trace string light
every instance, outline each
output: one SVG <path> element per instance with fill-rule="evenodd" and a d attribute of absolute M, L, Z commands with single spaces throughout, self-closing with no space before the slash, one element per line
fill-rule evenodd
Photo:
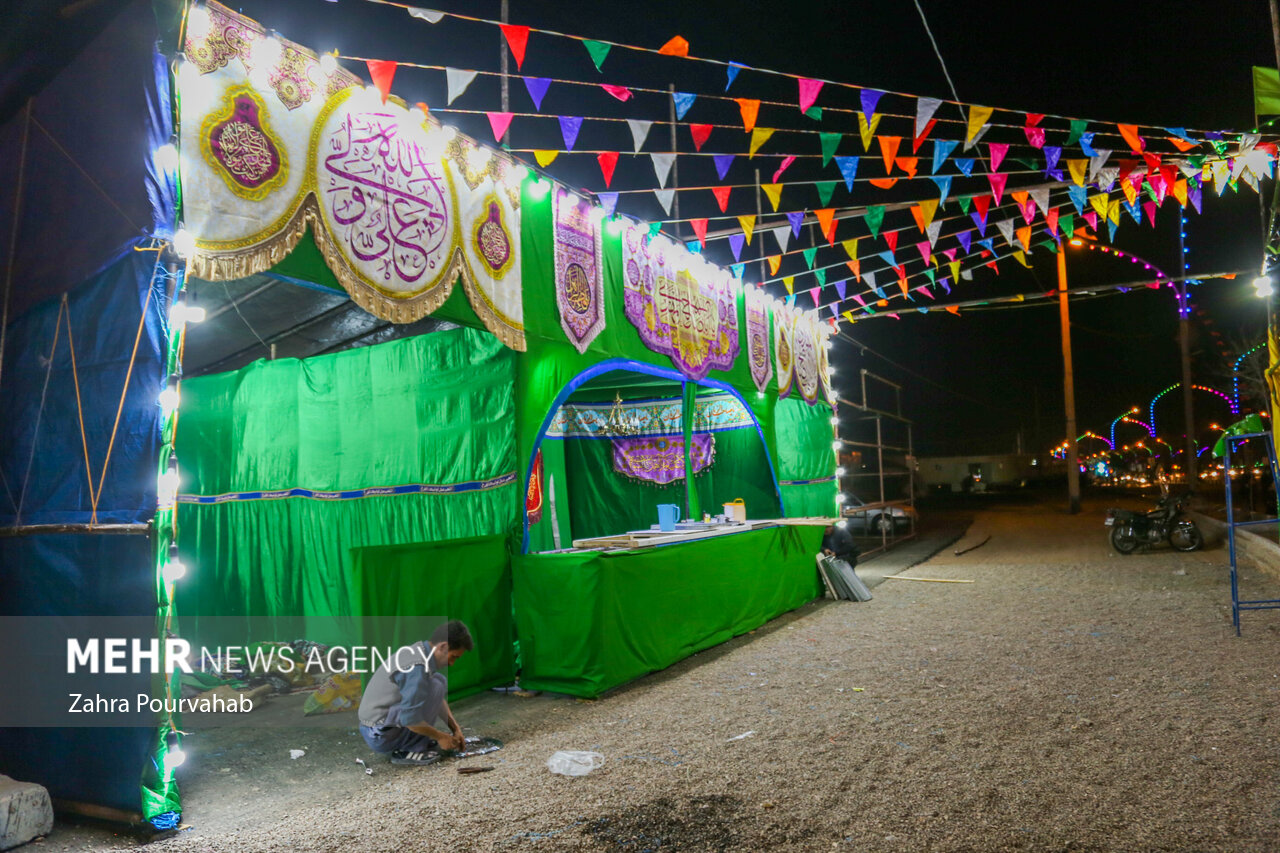
<path fill-rule="evenodd" d="M 170 507 L 175 503 L 179 482 L 179 474 L 176 454 L 171 454 L 165 472 L 159 476 L 157 483 L 157 502 L 159 507 L 164 508 Z"/>
<path fill-rule="evenodd" d="M 162 417 L 166 420 L 178 409 L 180 400 L 178 386 L 181 375 L 173 374 L 167 378 L 165 387 L 160 393 L 157 400 L 162 412 Z"/>
<path fill-rule="evenodd" d="M 167 561 L 162 569 L 162 576 L 166 583 L 171 584 L 180 579 L 186 575 L 186 567 L 179 557 L 176 542 L 171 542 Z"/>
<path fill-rule="evenodd" d="M 195 237 L 183 227 L 179 227 L 172 240 L 172 245 L 174 250 L 180 258 L 186 259 L 192 254 L 195 248 Z"/>

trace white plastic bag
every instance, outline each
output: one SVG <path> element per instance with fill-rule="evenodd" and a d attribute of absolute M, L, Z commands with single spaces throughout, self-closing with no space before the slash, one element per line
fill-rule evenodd
<path fill-rule="evenodd" d="M 582 776 L 603 765 L 605 756 L 597 752 L 585 751 L 557 751 L 547 761 L 548 768 L 552 773 L 568 776 Z"/>

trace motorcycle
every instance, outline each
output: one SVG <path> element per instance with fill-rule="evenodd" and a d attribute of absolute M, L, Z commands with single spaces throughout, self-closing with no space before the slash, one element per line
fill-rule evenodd
<path fill-rule="evenodd" d="M 1109 536 L 1112 547 L 1122 555 L 1129 555 L 1142 546 L 1150 546 L 1167 541 L 1176 551 L 1189 552 L 1201 548 L 1204 543 L 1203 535 L 1193 520 L 1184 513 L 1190 494 L 1183 494 L 1176 497 L 1165 496 L 1158 501 L 1156 511 L 1138 512 L 1116 508 L 1108 509 L 1104 525 L 1111 527 Z"/>

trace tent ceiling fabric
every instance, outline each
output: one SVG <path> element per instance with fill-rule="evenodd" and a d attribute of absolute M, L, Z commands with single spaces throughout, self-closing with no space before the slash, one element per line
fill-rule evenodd
<path fill-rule="evenodd" d="M 188 281 L 188 301 L 206 310 L 206 321 L 190 327 L 183 358 L 185 376 L 192 376 L 236 370 L 260 358 L 270 358 L 275 346 L 275 358 L 304 358 L 454 327 L 454 323 L 428 318 L 409 324 L 392 324 L 368 313 L 342 292 L 302 286 L 269 274 L 259 274 L 232 281 L 214 282 L 193 278 Z"/>

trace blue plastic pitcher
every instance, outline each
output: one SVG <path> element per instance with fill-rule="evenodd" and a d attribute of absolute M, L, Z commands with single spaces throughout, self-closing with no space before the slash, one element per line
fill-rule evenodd
<path fill-rule="evenodd" d="M 676 523 L 680 520 L 681 509 L 678 505 L 670 504 L 663 504 L 657 506 L 659 520 L 659 529 L 663 531 L 674 531 Z"/>

